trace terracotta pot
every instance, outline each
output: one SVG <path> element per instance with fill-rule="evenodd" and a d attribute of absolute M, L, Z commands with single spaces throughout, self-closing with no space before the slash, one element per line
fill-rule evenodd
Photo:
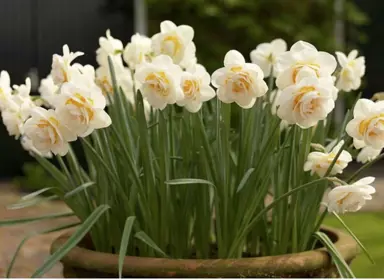
<path fill-rule="evenodd" d="M 315 250 L 292 254 L 251 258 L 233 259 L 177 259 L 155 258 L 138 257 L 128 256 L 125 258 L 123 274 L 126 277 L 143 277 L 147 278 L 154 277 L 164 278 L 175 277 L 181 278 L 186 277 L 199 278 L 197 277 L 212 278 L 216 278 L 255 277 L 259 278 L 270 277 L 303 277 L 307 278 L 314 277 L 337 277 L 336 269 L 331 263 L 331 259 L 325 248 L 321 248 Z M 68 278 L 72 277 L 79 278 L 90 278 L 117 277 L 118 265 L 118 255 L 97 252 L 81 247 L 74 247 L 62 260 L 64 267 L 64 276 Z M 335 245 L 348 264 L 355 258 L 359 250 L 358 246 L 352 237 L 338 230 L 327 227 L 322 227 L 322 231 L 324 232 L 333 240 Z M 51 252 L 55 252 L 59 248 L 68 240 L 70 233 L 66 233 L 54 241 L 51 248 Z"/>

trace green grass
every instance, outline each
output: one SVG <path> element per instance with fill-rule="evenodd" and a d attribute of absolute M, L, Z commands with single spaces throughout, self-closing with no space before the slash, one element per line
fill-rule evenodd
<path fill-rule="evenodd" d="M 371 264 L 367 257 L 362 253 L 354 260 L 351 267 L 356 277 L 363 278 L 384 278 L 384 213 L 376 212 L 378 213 L 369 213 L 359 212 L 361 213 L 356 213 L 344 215 L 342 217 L 344 221 L 351 229 L 364 245 L 375 260 L 376 264 Z M 325 220 L 325 224 L 331 226 L 339 228 L 344 228 L 336 218 L 330 216 Z"/>

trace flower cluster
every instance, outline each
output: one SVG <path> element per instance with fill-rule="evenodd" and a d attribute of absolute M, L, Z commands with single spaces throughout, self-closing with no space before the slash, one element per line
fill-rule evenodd
<path fill-rule="evenodd" d="M 316 125 L 320 121 L 325 119 L 329 113 L 333 110 L 337 96 L 337 89 L 334 85 L 334 79 L 331 77 L 337 66 L 336 60 L 331 54 L 319 51 L 312 45 L 306 42 L 300 41 L 292 46 L 289 51 L 283 53 L 278 56 L 275 66 L 277 74 L 276 84 L 281 92 L 280 96 L 276 102 L 278 107 L 277 114 L 280 118 L 286 121 L 290 124 L 296 124 L 303 128 L 308 128 Z"/>
<path fill-rule="evenodd" d="M 133 35 L 126 47 L 107 30 L 106 37 L 99 38 L 99 47 L 96 51 L 97 68 L 72 62 L 83 52 L 71 52 L 67 45 L 63 46 L 63 55 L 53 54 L 51 73 L 41 82 L 39 89 L 44 108 L 30 98 L 31 83 L 28 78 L 24 85 L 11 87 L 8 72 L 2 71 L 0 77 L 0 110 L 9 134 L 21 139 L 23 147 L 33 153 L 48 157 L 52 154 L 65 155 L 69 149 L 69 142 L 90 135 L 94 130 L 110 126 L 111 119 L 104 109 L 110 102 L 114 102 L 114 85 L 121 89 L 131 105 L 135 105 L 137 95 L 142 94 L 147 120 L 155 109 L 164 110 L 168 105 L 177 104 L 192 113 L 198 112 L 204 103 L 216 97 L 223 103 L 234 103 L 245 109 L 253 108 L 257 100 L 270 105 L 272 115 L 276 115 L 281 119 L 280 126 L 282 130 L 295 124 L 302 129 L 315 128 L 321 120 L 325 123 L 330 112 L 334 109 L 339 90 L 349 91 L 358 89 L 365 71 L 365 57 L 357 57 L 357 51 L 352 51 L 348 56 L 336 51 L 337 61 L 333 55 L 318 50 L 310 43 L 299 41 L 292 45 L 288 51 L 286 41 L 279 39 L 258 45 L 250 54 L 252 63 L 247 63 L 243 55 L 235 50 L 228 51 L 224 57 L 223 66 L 210 75 L 202 65 L 197 62 L 193 28 L 186 25 L 177 25 L 170 21 L 162 21 L 159 32 L 150 38 L 139 34 Z M 375 102 L 362 98 L 356 103 L 352 119 L 346 127 L 347 134 L 353 138 L 355 148 L 362 149 L 356 160 L 365 163 L 376 158 L 384 147 L 384 101 Z M 333 141 L 326 148 L 316 144 L 319 150 L 309 153 L 303 169 L 319 177 L 339 175 L 352 160 L 351 154 L 344 149 L 344 140 L 337 142 Z M 374 181 L 366 178 L 351 185 L 336 186 L 329 194 L 329 210 L 341 212 L 358 210 L 375 190 L 369 185 Z M 277 88 L 268 88 L 265 78 L 269 79 L 269 84 Z M 341 69 L 335 73 L 338 61 Z M 112 81 L 112 71 L 117 81 Z"/>
<path fill-rule="evenodd" d="M 42 81 L 39 90 L 41 94 L 41 98 L 45 101 L 44 105 L 53 108 L 48 110 L 33 102 L 30 96 L 31 85 L 29 77 L 24 85 L 14 86 L 14 93 L 11 92 L 9 74 L 3 71 L 1 75 L 2 109 L 2 117 L 10 135 L 18 137 L 22 136 L 21 142 L 23 147 L 33 153 L 48 157 L 53 153 L 63 156 L 69 151 L 69 142 L 74 141 L 79 137 L 86 137 L 95 129 L 103 128 L 111 125 L 111 119 L 104 109 L 106 105 L 106 100 L 101 91 L 95 82 L 95 73 L 93 67 L 88 65 L 71 64 L 74 59 L 83 54 L 79 52 L 72 53 L 66 44 L 63 48 L 63 55 L 53 55 L 52 68 L 50 75 Z"/>

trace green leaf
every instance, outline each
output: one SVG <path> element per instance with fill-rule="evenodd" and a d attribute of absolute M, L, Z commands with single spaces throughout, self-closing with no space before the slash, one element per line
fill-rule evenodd
<path fill-rule="evenodd" d="M 54 200 L 60 198 L 56 195 L 52 195 L 52 196 L 40 198 L 39 197 L 35 197 L 35 199 L 31 199 L 24 201 L 20 202 L 7 206 L 7 210 L 8 209 L 12 210 L 25 208 L 39 204 L 43 202 Z"/>
<path fill-rule="evenodd" d="M 72 235 L 63 246 L 58 249 L 54 254 L 50 256 L 48 260 L 38 269 L 34 272 L 31 278 L 41 277 L 48 271 L 60 260 L 73 248 L 79 243 L 90 230 L 92 227 L 98 220 L 110 207 L 107 205 L 101 205 L 95 209 L 92 213 L 82 224 Z"/>
<path fill-rule="evenodd" d="M 82 191 L 83 191 L 89 187 L 95 185 L 95 182 L 89 182 L 85 183 L 77 187 L 69 192 L 65 194 L 64 199 L 68 198 Z"/>
<path fill-rule="evenodd" d="M 44 220 L 59 218 L 74 216 L 75 215 L 73 212 L 67 213 L 69 212 L 65 213 L 61 213 L 48 215 L 36 217 L 26 218 L 13 219 L 5 220 L 0 220 L 0 227 L 4 226 L 8 226 L 26 223 L 39 221 Z"/>
<path fill-rule="evenodd" d="M 335 215 L 335 216 L 348 232 L 354 239 L 358 244 L 362 250 L 363 250 L 365 254 L 371 262 L 373 264 L 375 264 L 375 262 L 373 258 L 369 253 L 368 251 L 357 237 L 337 213 L 333 211 L 333 215 Z"/>
<path fill-rule="evenodd" d="M 242 190 L 246 183 L 249 178 L 255 169 L 256 168 L 252 168 L 248 169 L 246 173 L 245 173 L 238 186 L 237 191 L 238 192 Z"/>
<path fill-rule="evenodd" d="M 141 231 L 135 234 L 135 238 L 139 239 L 140 240 L 156 251 L 158 252 L 165 257 L 168 257 L 156 244 L 145 232 Z"/>
<path fill-rule="evenodd" d="M 29 194 L 22 197 L 21 196 L 21 200 L 28 200 L 36 197 L 37 196 L 38 196 L 43 193 L 49 190 L 54 189 L 53 187 L 47 187 L 49 188 L 44 188 L 42 189 Z"/>
<path fill-rule="evenodd" d="M 332 259 L 336 266 L 341 277 L 344 278 L 356 278 L 348 265 L 340 254 L 337 250 L 333 243 L 325 233 L 320 232 L 316 232 L 312 235 L 317 239 L 324 245 L 330 254 Z"/>
<path fill-rule="evenodd" d="M 124 263 L 124 259 L 126 255 L 127 249 L 129 242 L 129 240 L 134 222 L 136 218 L 135 216 L 131 216 L 126 219 L 126 220 L 121 241 L 121 243 L 119 253 L 119 278 L 122 278 L 122 272 Z"/>
<path fill-rule="evenodd" d="M 172 185 L 177 185 L 194 184 L 205 184 L 210 185 L 215 187 L 215 185 L 211 182 L 206 180 L 200 179 L 186 178 L 182 178 L 180 179 L 175 179 L 166 181 L 165 184 Z"/>
<path fill-rule="evenodd" d="M 25 243 L 27 241 L 31 238 L 37 235 L 45 234 L 54 232 L 74 227 L 82 223 L 78 222 L 75 222 L 77 223 L 72 223 L 68 224 L 58 227 L 52 228 L 50 229 L 37 232 L 30 233 L 25 236 L 19 244 L 12 258 L 10 263 L 7 268 L 6 277 L 6 278 L 10 278 L 11 273 L 15 262 L 20 250 Z"/>

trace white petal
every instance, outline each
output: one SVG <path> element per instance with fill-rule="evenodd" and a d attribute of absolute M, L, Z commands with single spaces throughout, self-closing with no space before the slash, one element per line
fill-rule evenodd
<path fill-rule="evenodd" d="M 271 40 L 271 44 L 273 48 L 273 52 L 280 53 L 285 52 L 287 50 L 287 46 L 286 42 L 282 39 L 279 38 L 272 41 Z"/>
<path fill-rule="evenodd" d="M 224 65 L 226 66 L 237 65 L 241 65 L 245 63 L 245 60 L 242 54 L 236 50 L 230 50 L 225 56 L 224 61 Z"/>
<path fill-rule="evenodd" d="M 181 25 L 176 29 L 180 30 L 180 32 L 184 40 L 184 42 L 191 42 L 193 40 L 194 34 L 194 30 L 191 26 L 185 25 Z"/>
<path fill-rule="evenodd" d="M 356 103 L 353 113 L 355 118 L 363 117 L 367 116 L 371 113 L 372 109 L 375 105 L 375 104 L 372 100 L 366 99 L 359 99 Z"/>
<path fill-rule="evenodd" d="M 375 180 L 375 177 L 369 176 L 370 177 L 366 177 L 359 180 L 352 184 L 355 185 L 368 185 L 372 184 Z"/>
<path fill-rule="evenodd" d="M 161 21 L 160 28 L 160 29 L 162 33 L 169 32 L 177 28 L 177 26 L 171 21 L 167 20 L 162 22 Z"/>
<path fill-rule="evenodd" d="M 296 52 L 297 52 L 301 51 L 305 49 L 309 49 L 316 50 L 316 48 L 311 44 L 307 42 L 303 41 L 299 40 L 301 41 L 296 42 L 295 44 L 291 46 L 290 50 Z"/>
<path fill-rule="evenodd" d="M 335 52 L 337 59 L 341 67 L 345 67 L 347 65 L 348 61 L 348 60 L 345 54 L 341 52 Z"/>
<path fill-rule="evenodd" d="M 352 60 L 356 59 L 358 55 L 358 51 L 357 50 L 353 50 L 349 53 L 348 58 L 348 60 Z"/>

